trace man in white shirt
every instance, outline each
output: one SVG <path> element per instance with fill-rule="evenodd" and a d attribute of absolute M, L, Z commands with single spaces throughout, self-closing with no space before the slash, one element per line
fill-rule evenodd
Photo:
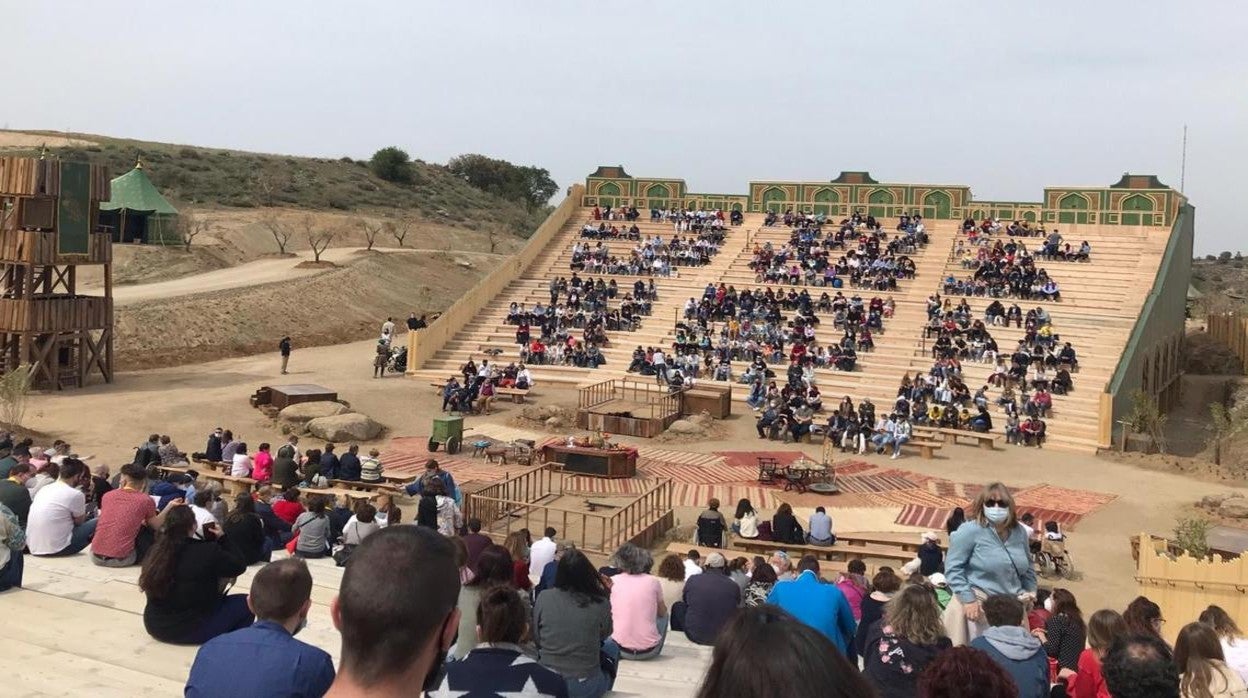
<path fill-rule="evenodd" d="M 661 349 L 656 348 L 652 356 L 652 364 L 656 374 L 656 379 L 660 384 L 664 384 L 668 382 L 667 373 L 666 359 Z"/>
<path fill-rule="evenodd" d="M 94 535 L 98 519 L 86 519 L 86 495 L 77 488 L 90 481 L 90 472 L 83 462 L 74 458 L 66 458 L 60 469 L 60 479 L 40 489 L 32 503 L 27 522 L 27 545 L 33 555 L 48 556 L 73 555 L 86 548 Z"/>
<path fill-rule="evenodd" d="M 685 579 L 686 581 L 693 576 L 700 574 L 704 571 L 700 564 L 700 554 L 695 548 L 688 553 L 686 558 L 683 562 L 685 573 Z"/>
<path fill-rule="evenodd" d="M 544 532 L 544 537 L 533 543 L 530 549 L 530 567 L 529 572 L 531 576 L 540 577 L 547 564 L 554 560 L 557 548 L 555 538 L 557 531 L 552 527 L 547 527 Z"/>

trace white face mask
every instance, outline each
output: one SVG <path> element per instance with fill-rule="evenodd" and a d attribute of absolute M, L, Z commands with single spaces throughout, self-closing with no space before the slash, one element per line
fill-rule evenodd
<path fill-rule="evenodd" d="M 1008 507 L 992 506 L 988 506 L 983 509 L 984 516 L 992 523 L 997 524 L 1004 522 L 1008 518 L 1009 512 Z"/>
<path fill-rule="evenodd" d="M 1045 610 L 1051 614 L 1053 610 L 1053 600 L 1051 596 L 1045 599 L 1043 606 Z"/>

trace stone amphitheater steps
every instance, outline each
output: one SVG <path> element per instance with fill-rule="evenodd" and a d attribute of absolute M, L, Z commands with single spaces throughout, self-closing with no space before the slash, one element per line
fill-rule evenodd
<path fill-rule="evenodd" d="M 1116 368 L 1142 304 L 1150 289 L 1170 232 L 1164 229 L 1058 225 L 1072 246 L 1086 239 L 1093 247 L 1091 263 L 1042 262 L 1062 288 L 1062 302 L 1044 304 L 1063 340 L 1072 342 L 1081 358 L 1073 392 L 1056 398 L 1049 424 L 1050 446 L 1085 451 L 1097 449 L 1100 393 Z M 816 372 L 826 403 L 848 394 L 856 400 L 869 396 L 879 406 L 891 406 L 902 375 L 930 370 L 930 343 L 922 338 L 927 296 L 941 289 L 945 276 L 965 277 L 970 274 L 952 254 L 955 240 L 961 235 L 958 221 L 928 221 L 931 243 L 914 254 L 917 278 L 903 281 L 897 291 L 877 294 L 895 300 L 896 314 L 885 321 L 885 333 L 875 334 L 875 351 L 860 353 L 857 370 L 847 373 L 826 369 Z M 743 226 L 728 228 L 722 249 L 706 267 L 680 267 L 676 276 L 653 279 L 660 298 L 635 332 L 611 332 L 603 353 L 608 363 L 596 370 L 564 366 L 531 366 L 536 382 L 574 386 L 624 376 L 635 346 L 670 346 L 686 298 L 699 298 L 707 283 L 726 283 L 738 289 L 767 287 L 787 292 L 788 284 L 761 284 L 748 266 L 756 241 L 781 245 L 788 241 L 791 229 L 781 226 L 764 227 L 762 214 L 746 214 Z M 481 360 L 484 349 L 501 349 L 497 362 L 518 361 L 519 348 L 514 342 L 514 328 L 504 322 L 509 303 L 547 303 L 549 278 L 570 275 L 571 247 L 580 240 L 579 229 L 591 218 L 590 209 L 580 209 L 551 241 L 548 253 L 489 303 L 414 375 L 421 380 L 442 382 L 471 356 Z M 972 389 L 984 383 L 991 372 L 990 365 L 967 363 L 962 370 Z M 1008 349 L 1023 335 L 1019 328 L 992 328 L 1001 348 Z M 673 235 L 671 224 L 637 221 L 643 235 Z M 632 241 L 603 241 L 616 254 L 627 254 Z M 615 275 L 622 292 L 628 291 L 639 277 Z M 820 343 L 832 342 L 840 335 L 829 328 L 816 332 Z M 975 314 L 981 317 L 988 299 L 967 298 Z M 874 291 L 845 288 L 842 292 L 872 298 Z M 740 385 L 733 398 L 742 404 L 747 391 Z M 1040 239 L 1028 238 L 1025 243 L 1034 250 Z M 825 289 L 808 288 L 816 297 Z M 596 274 L 581 273 L 582 278 L 596 278 Z"/>

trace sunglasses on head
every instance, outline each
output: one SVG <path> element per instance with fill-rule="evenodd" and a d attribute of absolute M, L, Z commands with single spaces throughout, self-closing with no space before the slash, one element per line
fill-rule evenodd
<path fill-rule="evenodd" d="M 985 507 L 1001 507 L 1008 508 L 1009 504 L 1008 500 L 1000 499 L 987 499 L 983 502 Z"/>

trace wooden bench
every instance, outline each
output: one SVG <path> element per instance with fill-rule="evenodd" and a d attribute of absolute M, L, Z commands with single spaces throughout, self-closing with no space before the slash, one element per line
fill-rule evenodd
<path fill-rule="evenodd" d="M 913 552 L 906 551 L 894 545 L 884 546 L 872 544 L 820 546 L 805 544 L 786 544 L 776 541 L 767 541 L 743 539 L 732 540 L 733 547 L 750 552 L 765 553 L 782 549 L 793 557 L 793 553 L 810 554 L 831 561 L 848 561 L 851 556 L 879 558 L 908 562 L 915 557 Z"/>
<path fill-rule="evenodd" d="M 952 443 L 956 445 L 958 437 L 973 439 L 982 450 L 994 450 L 997 441 L 1002 435 L 983 432 L 946 428 L 933 428 L 929 427 L 923 429 L 925 438 L 929 437 L 942 443 Z"/>
<path fill-rule="evenodd" d="M 346 490 L 354 490 L 364 492 L 372 492 L 382 494 L 397 494 L 402 488 L 397 484 L 385 481 L 376 483 L 335 479 L 330 479 L 329 482 L 332 488 L 338 488 Z"/>
<path fill-rule="evenodd" d="M 511 396 L 512 402 L 519 404 L 524 403 L 526 397 L 529 393 L 529 389 L 523 389 L 499 387 L 495 389 L 495 393 L 499 395 L 504 395 Z"/>
<path fill-rule="evenodd" d="M 941 442 L 923 439 L 913 439 L 906 442 L 903 447 L 913 447 L 918 449 L 922 458 L 927 459 L 932 459 L 935 455 L 935 451 L 943 447 L 944 444 Z"/>
<path fill-rule="evenodd" d="M 164 472 L 173 473 L 185 473 L 191 470 L 196 470 L 199 478 L 221 482 L 224 494 L 233 495 L 249 492 L 258 484 L 257 480 L 247 477 L 236 477 L 224 472 L 220 472 L 209 469 L 197 469 L 185 466 L 156 466 Z M 198 461 L 204 465 L 212 465 L 207 461 Z"/>

